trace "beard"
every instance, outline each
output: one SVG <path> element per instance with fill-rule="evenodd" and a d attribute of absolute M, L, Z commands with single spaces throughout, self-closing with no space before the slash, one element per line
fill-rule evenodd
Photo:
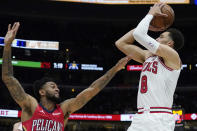
<path fill-rule="evenodd" d="M 55 95 L 49 94 L 47 91 L 46 93 L 46 98 L 51 101 L 55 103 L 55 104 L 59 104 L 61 101 L 60 97 L 56 97 Z"/>

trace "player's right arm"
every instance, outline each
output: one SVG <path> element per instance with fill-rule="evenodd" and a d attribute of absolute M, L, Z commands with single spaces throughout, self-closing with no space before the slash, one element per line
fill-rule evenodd
<path fill-rule="evenodd" d="M 13 67 L 11 61 L 11 46 L 12 42 L 15 38 L 17 32 L 20 25 L 17 21 L 16 24 L 15 22 L 12 28 L 10 24 L 9 23 L 8 30 L 8 31 L 5 37 L 4 43 L 5 43 L 4 49 L 3 52 L 2 72 L 2 79 L 9 91 L 13 99 L 19 104 L 22 109 L 25 109 L 25 107 L 30 107 L 31 105 L 31 103 L 35 103 L 36 100 L 32 97 L 30 95 L 26 94 L 20 83 L 18 81 L 13 75 Z"/>
<path fill-rule="evenodd" d="M 134 39 L 139 43 L 145 47 L 147 49 L 154 54 L 163 58 L 164 59 L 164 63 L 169 67 L 177 70 L 181 68 L 181 62 L 178 53 L 174 49 L 169 46 L 168 47 L 168 43 L 173 42 L 173 41 L 166 42 L 165 44 L 160 44 L 159 42 L 148 35 L 148 31 L 150 23 L 154 16 L 159 16 L 166 17 L 166 14 L 164 14 L 161 12 L 161 8 L 166 4 L 163 3 L 156 3 L 149 11 L 149 12 L 141 21 L 138 25 L 133 33 Z M 160 38 L 164 37 L 161 34 Z"/>
<path fill-rule="evenodd" d="M 138 62 L 143 63 L 145 60 L 147 52 L 147 50 L 144 50 L 139 47 L 135 45 L 133 45 L 133 44 L 135 40 L 133 36 L 134 29 L 133 29 L 123 36 L 118 40 L 115 43 L 116 47 L 126 55 L 128 55 L 132 56 L 132 59 Z"/>
<path fill-rule="evenodd" d="M 125 67 L 125 66 L 130 59 L 131 58 L 127 56 L 118 61 L 118 63 L 109 70 L 102 76 L 93 82 L 88 88 L 84 90 L 80 93 L 74 98 L 72 98 L 61 103 L 61 107 L 63 110 L 64 114 L 68 115 L 80 109 L 96 95 L 106 86 L 115 75 L 116 73 Z"/>

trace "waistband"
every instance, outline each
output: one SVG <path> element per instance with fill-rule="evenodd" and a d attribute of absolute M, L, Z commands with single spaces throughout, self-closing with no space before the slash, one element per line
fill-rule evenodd
<path fill-rule="evenodd" d="M 147 113 L 165 113 L 172 114 L 172 109 L 168 107 L 146 107 L 142 108 L 138 108 L 138 114 L 142 114 L 146 112 Z"/>

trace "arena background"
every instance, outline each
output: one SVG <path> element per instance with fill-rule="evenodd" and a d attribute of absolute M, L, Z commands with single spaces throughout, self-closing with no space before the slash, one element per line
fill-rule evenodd
<path fill-rule="evenodd" d="M 22 84 L 26 92 L 33 95 L 32 85 L 34 81 L 44 76 L 52 76 L 58 81 L 61 92 L 61 96 L 62 100 L 73 97 L 81 91 L 86 88 L 95 80 L 103 74 L 119 60 L 124 55 L 114 45 L 115 41 L 131 29 L 135 27 L 138 23 L 145 15 L 149 9 L 151 0 L 142 4 L 137 3 L 133 4 L 132 2 L 128 4 L 123 3 L 115 4 L 94 4 L 91 0 L 84 2 L 73 2 L 43 1 L 39 0 L 31 1 L 14 0 L 0 1 L 0 45 L 3 43 L 3 38 L 7 30 L 7 24 L 19 21 L 21 25 L 16 39 L 22 39 L 15 42 L 17 47 L 13 48 L 14 72 L 15 76 Z M 130 61 L 124 70 L 119 72 L 101 93 L 94 98 L 83 108 L 75 113 L 70 119 L 65 131 L 125 131 L 131 123 L 132 115 L 136 113 L 137 109 L 136 107 L 137 89 L 140 72 L 140 64 L 133 61 Z M 197 131 L 197 84 L 196 80 L 197 76 L 197 41 L 196 43 L 197 27 L 197 1 L 191 0 L 189 4 L 171 4 L 175 12 L 175 21 L 172 27 L 176 27 L 184 33 L 185 39 L 185 47 L 179 52 L 182 60 L 183 66 L 174 97 L 174 110 L 177 115 L 177 122 L 176 131 Z M 14 123 L 20 120 L 20 108 L 11 97 L 6 87 L 1 80 L 0 89 L 0 131 L 11 131 Z M 37 49 L 28 49 L 24 47 L 24 40 L 39 40 L 33 43 L 40 41 L 56 41 L 59 46 L 59 50 Z M 149 33 L 156 38 L 158 34 L 153 32 Z M 0 56 L 2 57 L 3 47 L 0 46 Z M 17 45 L 23 47 L 18 49 Z"/>

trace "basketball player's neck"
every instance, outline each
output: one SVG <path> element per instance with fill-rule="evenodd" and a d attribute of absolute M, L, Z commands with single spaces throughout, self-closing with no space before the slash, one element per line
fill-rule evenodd
<path fill-rule="evenodd" d="M 53 102 L 45 98 L 41 98 L 40 100 L 40 104 L 41 102 L 42 106 L 45 106 L 43 107 L 49 111 L 51 111 L 55 108 L 56 104 Z"/>

